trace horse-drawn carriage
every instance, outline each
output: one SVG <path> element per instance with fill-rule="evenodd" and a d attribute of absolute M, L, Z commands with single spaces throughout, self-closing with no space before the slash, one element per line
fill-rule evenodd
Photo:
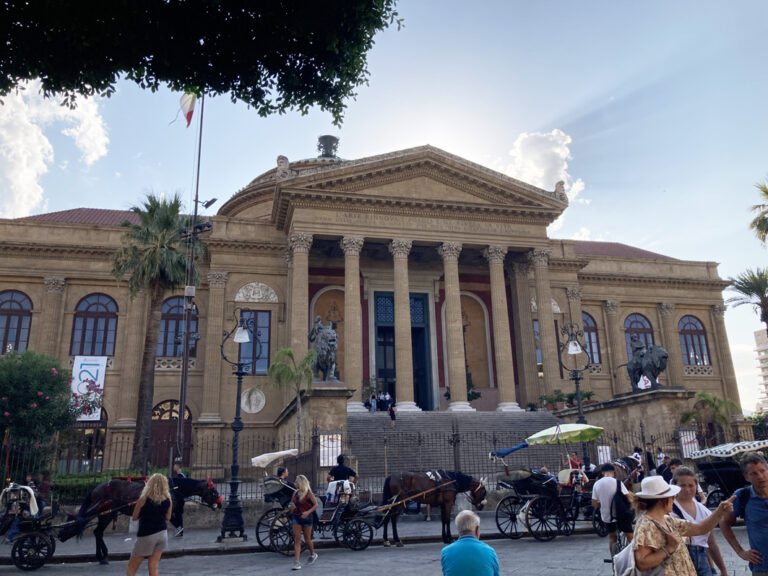
<path fill-rule="evenodd" d="M 50 506 L 39 508 L 36 496 L 31 488 L 15 484 L 11 484 L 0 493 L 0 508 L 4 512 L 0 518 L 0 536 L 6 536 L 15 524 L 17 532 L 12 539 L 11 557 L 14 565 L 23 570 L 32 570 L 42 567 L 54 554 L 59 527 L 52 524 L 58 508 L 57 502 L 53 502 Z"/>

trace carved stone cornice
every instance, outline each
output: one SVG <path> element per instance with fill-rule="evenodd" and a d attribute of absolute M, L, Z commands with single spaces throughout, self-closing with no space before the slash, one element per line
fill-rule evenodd
<path fill-rule="evenodd" d="M 566 292 L 567 298 L 569 302 L 581 302 L 582 298 L 582 290 L 580 286 L 570 286 L 566 288 Z"/>
<path fill-rule="evenodd" d="M 621 302 L 614 300 L 608 300 L 603 303 L 606 313 L 610 315 L 616 315 L 620 307 Z"/>
<path fill-rule="evenodd" d="M 297 253 L 308 253 L 313 241 L 313 237 L 311 234 L 303 233 L 292 233 L 288 239 L 288 243 L 294 254 Z"/>
<path fill-rule="evenodd" d="M 598 283 L 613 286 L 628 286 L 635 287 L 639 284 L 681 288 L 703 288 L 716 290 L 720 292 L 731 284 L 725 280 L 686 278 L 672 278 L 641 276 L 635 276 L 616 274 L 603 274 L 579 272 L 578 276 L 579 282 L 582 285 L 589 283 Z"/>
<path fill-rule="evenodd" d="M 359 256 L 362 248 L 364 244 L 364 237 L 356 236 L 346 236 L 341 239 L 339 243 L 345 255 L 355 256 Z"/>
<path fill-rule="evenodd" d="M 405 239 L 393 239 L 389 245 L 389 251 L 393 256 L 395 258 L 407 258 L 409 254 L 412 247 L 412 241 Z"/>
<path fill-rule="evenodd" d="M 462 244 L 457 242 L 443 242 L 437 249 L 438 253 L 444 261 L 457 261 L 462 249 Z"/>
<path fill-rule="evenodd" d="M 48 292 L 62 293 L 66 286 L 66 279 L 63 277 L 45 277 L 44 280 L 45 287 Z"/>
<path fill-rule="evenodd" d="M 675 307 L 675 303 L 660 303 L 658 306 L 660 313 L 663 317 L 670 317 L 674 313 Z"/>
<path fill-rule="evenodd" d="M 61 244 L 57 245 L 33 243 L 0 242 L 0 255 L 17 256 L 31 256 L 63 258 L 72 257 L 93 257 L 99 259 L 111 259 L 118 247 L 119 246 L 101 246 L 71 245 Z"/>
<path fill-rule="evenodd" d="M 727 306 L 723 304 L 716 304 L 711 307 L 712 311 L 715 316 L 716 317 L 721 319 L 724 318 L 725 311 L 727 310 Z"/>
<path fill-rule="evenodd" d="M 483 254 L 490 264 L 494 264 L 503 263 L 508 250 L 507 246 L 501 246 L 491 245 L 483 250 Z"/>
<path fill-rule="evenodd" d="M 277 242 L 263 242 L 247 240 L 207 239 L 204 242 L 209 251 L 236 251 L 239 253 L 247 252 L 254 253 L 282 253 L 285 249 L 285 244 Z"/>
<path fill-rule="evenodd" d="M 211 271 L 207 273 L 207 278 L 210 288 L 225 288 L 228 278 L 229 272 L 223 271 Z"/>
<path fill-rule="evenodd" d="M 543 248 L 536 248 L 528 253 L 528 257 L 529 261 L 533 266 L 538 267 L 547 266 L 551 255 L 551 250 Z"/>

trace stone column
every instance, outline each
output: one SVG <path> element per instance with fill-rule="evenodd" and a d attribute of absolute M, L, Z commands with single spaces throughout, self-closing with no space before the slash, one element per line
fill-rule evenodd
<path fill-rule="evenodd" d="M 504 274 L 504 261 L 508 248 L 504 246 L 489 246 L 484 250 L 484 255 L 489 263 L 491 286 L 493 336 L 494 342 L 497 387 L 499 391 L 499 402 L 496 411 L 521 411 L 516 399 L 515 383 L 509 322 L 509 315 Z"/>
<path fill-rule="evenodd" d="M 360 298 L 360 276 L 359 267 L 360 253 L 364 243 L 364 237 L 349 236 L 343 238 L 340 243 L 345 255 L 344 328 L 344 372 L 343 379 L 347 387 L 356 389 L 354 396 L 347 401 L 347 412 L 365 412 L 362 395 L 363 379 L 362 322 L 362 314 Z"/>
<path fill-rule="evenodd" d="M 548 264 L 551 250 L 538 248 L 529 253 L 529 260 L 533 266 L 535 283 L 538 320 L 544 377 L 544 390 L 549 394 L 559 386 L 559 371 L 557 337 L 555 330 L 551 291 L 548 269 Z"/>
<path fill-rule="evenodd" d="M 740 399 L 729 343 L 728 343 L 724 317 L 726 306 L 721 304 L 711 306 L 711 317 L 715 333 L 715 345 L 718 351 L 721 365 L 719 369 L 723 383 L 723 391 L 726 396 L 740 406 Z"/>
<path fill-rule="evenodd" d="M 221 423 L 220 397 L 222 374 L 222 362 L 220 346 L 224 330 L 225 300 L 225 291 L 229 272 L 221 271 L 210 271 L 207 275 L 209 294 L 209 300 L 207 314 L 207 323 L 205 343 L 205 357 L 202 402 L 202 407 L 199 422 L 210 423 Z"/>
<path fill-rule="evenodd" d="M 519 402 L 526 405 L 530 403 L 538 404 L 539 397 L 543 391 L 539 389 L 539 382 L 536 361 L 535 345 L 531 309 L 531 298 L 528 280 L 531 265 L 526 261 L 516 261 L 509 266 L 510 277 L 513 287 L 513 303 L 516 337 L 516 345 L 518 374 L 521 380 Z"/>
<path fill-rule="evenodd" d="M 466 367 L 461 312 L 460 289 L 458 270 L 458 258 L 462 248 L 461 243 L 451 242 L 444 242 L 438 249 L 438 253 L 442 257 L 444 265 L 445 315 L 445 329 L 448 366 L 447 383 L 450 388 L 451 398 L 448 411 L 474 411 L 467 400 L 466 379 Z"/>
<path fill-rule="evenodd" d="M 55 357 L 59 357 L 59 350 L 61 326 L 61 317 L 63 297 L 66 286 L 66 280 L 62 277 L 45 277 L 44 284 L 46 289 L 43 301 L 43 335 L 41 343 L 42 352 Z"/>
<path fill-rule="evenodd" d="M 130 301 L 127 317 L 128 327 L 123 333 L 127 336 L 125 348 L 120 355 L 120 371 L 119 410 L 116 427 L 133 428 L 136 424 L 138 401 L 138 391 L 140 382 L 141 360 L 146 333 L 147 307 L 146 294 L 142 289 Z"/>
<path fill-rule="evenodd" d="M 684 377 L 682 357 L 682 351 L 678 334 L 677 327 L 674 321 L 674 317 L 675 303 L 662 303 L 658 305 L 662 320 L 662 325 L 665 344 L 665 347 L 669 355 L 668 360 L 668 366 L 665 372 L 666 373 L 669 386 L 682 386 Z"/>
<path fill-rule="evenodd" d="M 308 291 L 308 264 L 309 250 L 312 244 L 313 235 L 304 233 L 295 233 L 290 235 L 288 240 L 293 256 L 293 271 L 291 283 L 291 337 L 290 344 L 296 361 L 300 362 L 308 351 L 309 312 Z"/>
<path fill-rule="evenodd" d="M 609 368 L 611 374 L 616 373 L 615 378 L 612 378 L 612 392 L 614 395 L 627 392 L 631 392 L 631 387 L 625 367 L 620 365 L 626 364 L 627 360 L 625 340 L 623 332 L 619 324 L 618 313 L 620 306 L 620 301 L 608 300 L 603 303 L 607 318 L 608 336 L 610 343 L 611 360 Z"/>
<path fill-rule="evenodd" d="M 412 240 L 394 239 L 389 243 L 389 251 L 393 255 L 394 275 L 395 337 L 396 398 L 397 411 L 421 411 L 414 401 L 412 345 L 411 332 L 410 301 L 410 294 L 408 272 L 408 256 L 412 246 Z"/>

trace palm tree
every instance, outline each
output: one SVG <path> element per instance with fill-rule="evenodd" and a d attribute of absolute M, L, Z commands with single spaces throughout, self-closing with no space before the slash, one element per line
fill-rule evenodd
<path fill-rule="evenodd" d="M 731 416 L 739 411 L 738 405 L 730 399 L 725 399 L 700 390 L 696 395 L 697 400 L 692 411 L 686 412 L 681 416 L 681 423 L 687 423 L 695 420 L 700 426 L 707 444 L 713 443 L 717 444 L 724 440 L 722 433 L 729 428 Z"/>
<path fill-rule="evenodd" d="M 750 229 L 754 230 L 757 237 L 765 247 L 768 234 L 768 178 L 764 183 L 756 183 L 755 186 L 760 192 L 760 196 L 764 203 L 751 206 L 751 212 L 757 212 L 757 215 L 750 224 Z"/>
<path fill-rule="evenodd" d="M 297 448 L 301 454 L 302 430 L 301 393 L 304 389 L 307 393 L 311 392 L 314 377 L 313 366 L 316 353 L 314 349 L 310 349 L 297 365 L 291 348 L 283 348 L 277 352 L 268 370 L 268 377 L 271 383 L 278 388 L 288 388 L 295 394 L 296 402 L 297 434 Z"/>
<path fill-rule="evenodd" d="M 731 303 L 735 306 L 752 305 L 755 311 L 760 317 L 760 321 L 766 325 L 766 330 L 768 334 L 768 269 L 764 268 L 757 268 L 754 270 L 749 269 L 735 278 L 728 278 L 730 284 L 729 289 L 738 294 L 726 300 L 726 303 Z"/>
<path fill-rule="evenodd" d="M 163 299 L 167 290 L 172 290 L 185 284 L 188 258 L 182 242 L 182 229 L 189 219 L 180 214 L 181 200 L 177 194 L 169 201 L 149 194 L 141 207 L 132 207 L 131 211 L 139 217 L 140 223 L 123 222 L 127 230 L 123 237 L 123 246 L 114 254 L 112 274 L 119 279 L 127 276 L 129 290 L 132 299 L 141 291 L 145 291 L 149 298 L 148 320 L 141 365 L 135 435 L 131 463 L 131 468 L 143 469 L 150 458 L 151 444 L 151 424 L 154 390 L 154 371 Z M 179 417 L 183 417 L 184 408 L 179 406 Z"/>

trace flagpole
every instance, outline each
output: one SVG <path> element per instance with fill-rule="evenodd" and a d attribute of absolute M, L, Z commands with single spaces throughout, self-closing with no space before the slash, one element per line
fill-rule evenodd
<path fill-rule="evenodd" d="M 194 301 L 195 293 L 195 260 L 197 236 L 199 232 L 197 228 L 200 172 L 204 111 L 204 93 L 201 98 L 196 176 L 193 218 L 191 231 L 188 235 L 189 252 L 188 259 L 187 281 L 184 296 L 184 324 L 182 336 L 182 361 L 178 413 L 177 444 L 176 448 L 182 467 L 185 463 L 185 428 L 186 398 L 188 375 L 188 368 L 190 352 L 190 331 L 192 311 L 195 307 Z M 168 468 L 172 469 L 173 461 Z"/>

